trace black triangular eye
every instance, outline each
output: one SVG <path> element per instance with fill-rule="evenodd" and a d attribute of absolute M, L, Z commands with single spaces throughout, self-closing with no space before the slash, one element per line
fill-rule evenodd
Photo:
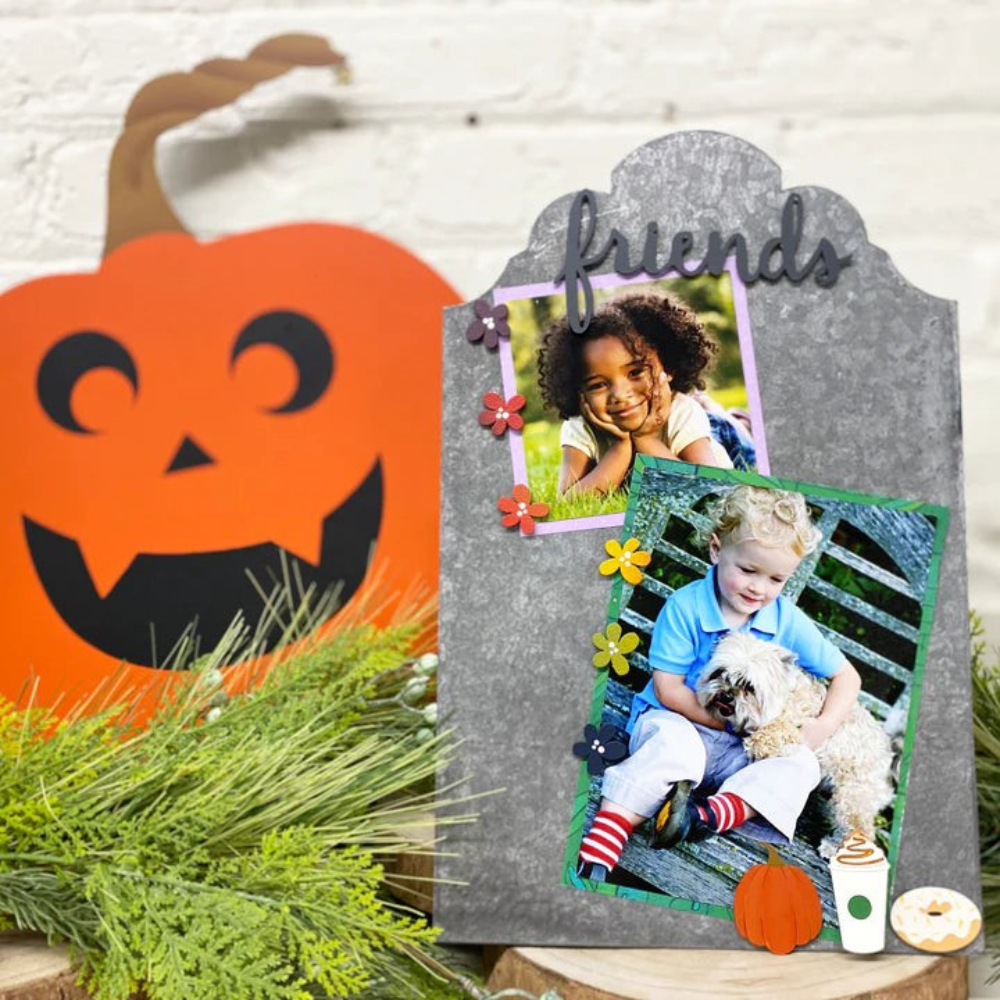
<path fill-rule="evenodd" d="M 256 317 L 240 333 L 232 349 L 230 368 L 245 350 L 260 344 L 268 344 L 284 350 L 296 364 L 298 379 L 296 389 L 288 400 L 280 406 L 268 408 L 269 412 L 280 414 L 302 410 L 316 402 L 329 387 L 333 371 L 333 355 L 331 345 L 324 331 L 310 318 L 292 311 L 274 311 Z"/>
<path fill-rule="evenodd" d="M 106 334 L 94 331 L 82 331 L 67 336 L 52 346 L 44 357 L 39 368 L 36 383 L 36 392 L 42 408 L 52 421 L 67 430 L 82 434 L 93 434 L 93 430 L 80 424 L 73 415 L 70 403 L 74 386 L 83 375 L 94 369 L 109 368 L 118 371 L 128 379 L 134 392 L 138 392 L 138 373 L 130 354 L 118 341 Z"/>

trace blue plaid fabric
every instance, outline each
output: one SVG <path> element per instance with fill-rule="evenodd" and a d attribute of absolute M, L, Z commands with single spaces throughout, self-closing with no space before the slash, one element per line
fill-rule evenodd
<path fill-rule="evenodd" d="M 733 463 L 735 469 L 742 471 L 756 471 L 756 455 L 755 448 L 748 434 L 735 421 L 731 421 L 718 414 L 709 412 L 708 416 L 713 437 L 727 451 Z"/>

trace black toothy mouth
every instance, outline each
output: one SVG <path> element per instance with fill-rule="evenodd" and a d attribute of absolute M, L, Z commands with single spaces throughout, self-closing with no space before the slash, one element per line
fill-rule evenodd
<path fill-rule="evenodd" d="M 273 542 L 220 551 L 170 555 L 138 554 L 105 598 L 99 597 L 77 542 L 23 517 L 28 548 L 40 581 L 54 609 L 77 635 L 103 652 L 134 665 L 156 667 L 195 621 L 202 650 L 216 646 L 239 611 L 254 625 L 265 608 L 253 581 L 268 589 L 272 579 L 283 580 L 292 565 L 304 588 L 314 585 L 322 593 L 338 585 L 341 605 L 355 593 L 365 576 L 381 522 L 383 495 L 381 463 L 377 460 L 363 482 L 347 500 L 324 519 L 319 564 L 308 563 Z M 267 638 L 269 646 L 279 638 L 277 627 Z"/>

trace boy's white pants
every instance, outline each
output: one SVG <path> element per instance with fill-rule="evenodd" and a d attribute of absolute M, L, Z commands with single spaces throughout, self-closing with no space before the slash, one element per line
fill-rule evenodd
<path fill-rule="evenodd" d="M 630 741 L 630 758 L 605 770 L 602 797 L 646 818 L 656 814 L 675 782 L 689 779 L 705 795 L 729 791 L 740 797 L 789 842 L 793 839 L 796 823 L 809 795 L 820 781 L 820 768 L 814 752 L 801 745 L 789 755 L 751 762 L 744 752 L 741 738 L 726 732 L 703 727 L 672 711 L 649 709 L 637 719 Z M 775 839 L 773 830 L 752 820 L 743 827 L 764 839 Z"/>

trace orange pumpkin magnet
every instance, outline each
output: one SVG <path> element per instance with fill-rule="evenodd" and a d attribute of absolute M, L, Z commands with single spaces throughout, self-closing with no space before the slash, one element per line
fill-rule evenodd
<path fill-rule="evenodd" d="M 419 258 L 382 237 L 345 225 L 293 224 L 201 243 L 185 231 L 161 191 L 152 156 L 157 135 L 297 65 L 344 65 L 323 40 L 295 34 L 266 41 L 243 60 L 211 60 L 190 73 L 160 77 L 142 88 L 129 109 L 110 169 L 107 247 L 95 273 L 50 276 L 18 286 L 0 297 L 0 362 L 4 370 L 7 450 L 14 457 L 0 487 L 0 549 L 6 585 L 0 616 L 5 652 L 0 693 L 16 697 L 29 670 L 39 676 L 42 703 L 91 690 L 125 661 L 144 686 L 194 620 L 204 648 L 212 646 L 241 609 L 252 623 L 263 609 L 259 592 L 287 574 L 321 592 L 339 585 L 341 605 L 360 598 L 374 577 L 385 595 L 437 592 L 440 410 L 440 324 L 442 308 L 459 300 L 456 292 Z"/>
<path fill-rule="evenodd" d="M 822 907 L 816 888 L 803 869 L 785 863 L 771 845 L 767 845 L 768 856 L 767 863 L 751 866 L 735 889 L 733 909 L 735 926 L 739 934 L 757 947 L 763 947 L 775 954 L 790 954 L 795 948 L 811 942 L 822 929 Z"/>

